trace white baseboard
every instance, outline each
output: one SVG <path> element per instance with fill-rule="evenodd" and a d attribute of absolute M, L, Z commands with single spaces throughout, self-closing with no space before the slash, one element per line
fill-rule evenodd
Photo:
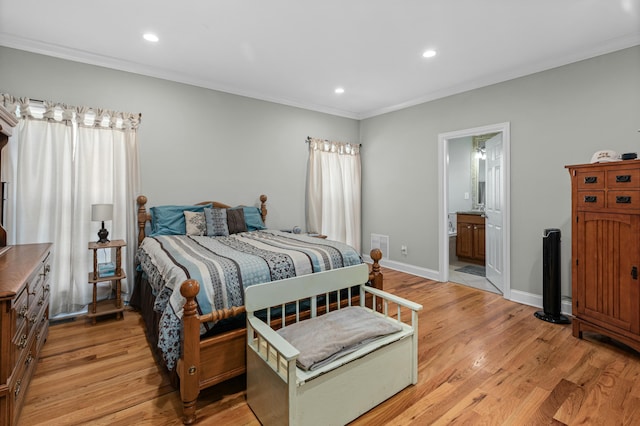
<path fill-rule="evenodd" d="M 543 308 L 543 296 L 512 289 L 511 292 L 511 296 L 510 300 L 516 302 L 538 308 Z M 563 297 L 561 301 L 561 314 L 572 316 L 572 302 L 571 298 Z"/>
<path fill-rule="evenodd" d="M 439 275 L 438 271 L 433 270 L 399 262 L 386 259 L 383 259 L 379 262 L 380 266 L 402 272 L 433 280 L 438 281 L 439 279 Z M 367 255 L 362 255 L 363 260 L 368 263 L 372 263 L 374 261 Z"/>
<path fill-rule="evenodd" d="M 440 275 L 438 271 L 407 264 L 400 262 L 382 259 L 379 263 L 383 267 L 433 280 L 438 282 Z M 518 290 L 511 289 L 510 294 L 510 300 L 519 303 L 538 308 L 543 308 L 543 296 Z M 572 300 L 568 297 L 562 297 L 561 304 L 561 314 L 572 316 Z M 372 263 L 372 259 L 367 255 L 363 255 L 363 260 L 368 263 Z"/>

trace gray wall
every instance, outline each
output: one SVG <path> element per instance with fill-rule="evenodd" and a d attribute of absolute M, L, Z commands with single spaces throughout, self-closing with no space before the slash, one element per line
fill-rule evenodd
<path fill-rule="evenodd" d="M 279 229 L 305 225 L 304 211 L 307 147 L 304 142 L 307 136 L 350 142 L 359 142 L 359 123 L 355 120 L 329 115 L 124 72 L 68 61 L 8 48 L 0 47 L 0 91 L 14 95 L 129 112 L 142 112 L 142 124 L 139 131 L 141 178 L 141 192 L 149 198 L 149 206 L 215 200 L 233 204 L 258 205 L 260 193 L 269 196 L 267 225 Z"/>
<path fill-rule="evenodd" d="M 269 195 L 269 225 L 276 228 L 304 225 L 304 190 L 307 150 L 303 142 L 306 136 L 363 142 L 363 252 L 368 253 L 370 233 L 390 235 L 390 259 L 410 266 L 438 270 L 438 134 L 509 121 L 511 125 L 511 228 L 512 289 L 542 295 L 541 238 L 543 228 L 560 227 L 563 234 L 563 294 L 569 294 L 570 222 L 570 181 L 564 165 L 588 162 L 594 151 L 607 148 L 622 152 L 638 151 L 640 139 L 640 46 L 360 121 L 352 120 L 112 70 L 0 47 L 0 90 L 15 95 L 142 113 L 143 123 L 140 132 L 142 192 L 148 196 L 151 204 L 188 203 L 210 198 L 236 204 L 257 203 L 260 192 Z M 400 245 L 408 246 L 408 256 L 400 255 Z"/>
<path fill-rule="evenodd" d="M 554 69 L 441 99 L 362 121 L 360 131 L 364 149 L 363 251 L 368 252 L 370 233 L 390 235 L 390 259 L 431 270 L 438 270 L 438 134 L 510 121 L 511 138 L 511 289 L 542 295 L 542 229 L 556 227 L 562 230 L 563 295 L 570 295 L 570 179 L 564 165 L 589 162 L 592 154 L 599 149 L 610 149 L 620 152 L 638 152 L 640 144 L 640 47 L 631 48 Z M 408 256 L 401 256 L 400 247 L 408 245 Z"/>
<path fill-rule="evenodd" d="M 449 166 L 449 187 L 448 196 L 449 204 L 448 212 L 453 213 L 471 210 L 473 206 L 472 194 L 471 173 L 472 137 L 457 138 L 450 141 L 448 162 Z M 466 193 L 468 198 L 464 199 Z"/>

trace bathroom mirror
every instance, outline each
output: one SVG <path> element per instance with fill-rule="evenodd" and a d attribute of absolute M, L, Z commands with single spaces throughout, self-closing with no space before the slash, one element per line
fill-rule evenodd
<path fill-rule="evenodd" d="M 489 133 L 491 134 L 478 135 L 472 137 L 471 168 L 472 192 L 473 210 L 484 210 L 486 194 L 485 190 L 486 176 L 486 157 L 485 142 L 498 134 L 496 133 Z"/>

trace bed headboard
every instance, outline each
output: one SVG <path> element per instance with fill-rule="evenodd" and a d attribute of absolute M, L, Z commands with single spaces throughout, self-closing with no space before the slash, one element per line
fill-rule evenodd
<path fill-rule="evenodd" d="M 145 237 L 145 223 L 151 220 L 151 215 L 146 208 L 146 204 L 148 200 L 146 196 L 142 195 L 137 197 L 138 210 L 137 208 L 138 236 L 138 246 Z M 267 210 L 266 206 L 267 196 L 263 194 L 259 197 L 261 203 L 260 210 L 263 222 L 266 223 Z M 198 205 L 212 204 L 214 208 L 232 208 L 229 205 L 215 201 L 204 201 L 195 204 Z"/>

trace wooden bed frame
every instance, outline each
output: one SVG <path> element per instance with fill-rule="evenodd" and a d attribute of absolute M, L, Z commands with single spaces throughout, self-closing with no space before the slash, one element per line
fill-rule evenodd
<path fill-rule="evenodd" d="M 245 312 L 245 306 L 240 306 L 218 310 L 202 316 L 198 314 L 196 296 L 200 290 L 197 280 L 187 280 L 181 285 L 180 292 L 186 299 L 183 315 L 183 338 L 181 342 L 181 355 L 176 367 L 176 372 L 179 379 L 179 388 L 183 406 L 183 424 L 193 424 L 196 420 L 196 405 L 199 391 L 245 373 L 246 369 L 246 325 L 210 337 L 200 338 L 200 324 L 234 317 Z M 138 247 L 145 237 L 145 224 L 152 219 L 146 208 L 147 196 L 140 195 L 137 199 L 138 237 Z M 379 260 L 383 257 L 379 249 L 373 249 L 370 254 L 373 262 L 369 275 L 369 282 L 372 287 L 383 290 L 383 276 L 380 270 Z M 262 219 L 266 223 L 267 210 L 266 205 L 267 195 L 260 195 L 261 204 L 260 208 Z M 217 208 L 232 208 L 229 205 L 215 201 L 205 201 L 197 204 L 211 204 Z M 135 287 L 142 286 L 141 274 L 137 274 Z M 147 321 L 147 335 L 153 334 Z M 141 290 L 137 288 L 134 292 Z"/>

